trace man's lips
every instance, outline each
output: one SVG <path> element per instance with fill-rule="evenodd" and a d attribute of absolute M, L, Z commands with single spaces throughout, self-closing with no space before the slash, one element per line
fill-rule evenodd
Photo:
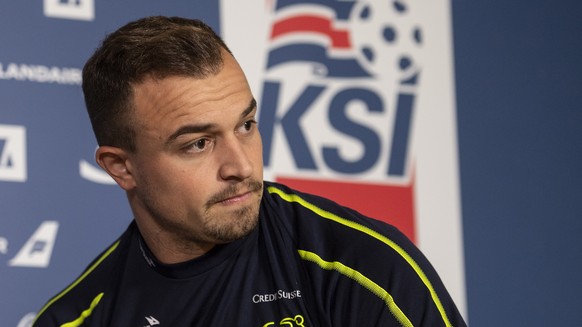
<path fill-rule="evenodd" d="M 218 204 L 222 204 L 226 205 L 235 204 L 248 200 L 251 196 L 253 192 L 252 191 L 248 191 L 248 192 L 241 193 L 224 199 L 217 202 Z"/>
<path fill-rule="evenodd" d="M 231 205 L 244 202 L 249 200 L 253 198 L 253 194 L 257 193 L 258 194 L 262 192 L 263 186 L 261 182 L 253 182 L 251 181 L 242 185 L 232 186 L 225 189 L 211 197 L 207 203 L 208 207 L 216 204 L 227 205 Z"/>

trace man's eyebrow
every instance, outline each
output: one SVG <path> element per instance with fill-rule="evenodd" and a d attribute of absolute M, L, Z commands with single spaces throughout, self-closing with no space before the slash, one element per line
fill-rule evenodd
<path fill-rule="evenodd" d="M 211 129 L 216 125 L 214 124 L 202 124 L 198 125 L 186 125 L 181 127 L 175 132 L 170 136 L 168 138 L 165 142 L 167 146 L 180 136 L 186 134 L 199 133 L 207 131 Z"/>
<path fill-rule="evenodd" d="M 253 98 L 252 98 L 248 106 L 241 114 L 241 118 L 243 118 L 245 117 L 255 110 L 257 106 L 256 100 Z"/>
<path fill-rule="evenodd" d="M 164 144 L 168 145 L 180 136 L 186 134 L 199 133 L 204 132 L 210 130 L 217 125 L 210 123 L 209 124 L 187 125 L 181 127 L 171 135 L 168 138 Z M 257 106 L 255 98 L 253 98 L 250 102 L 247 108 L 246 107 L 240 115 L 241 119 L 245 117 L 255 110 Z"/>

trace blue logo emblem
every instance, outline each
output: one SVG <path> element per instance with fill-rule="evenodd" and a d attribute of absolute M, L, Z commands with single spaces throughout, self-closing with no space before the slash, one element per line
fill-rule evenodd
<path fill-rule="evenodd" d="M 339 174 L 365 174 L 384 164 L 384 176 L 399 177 L 408 176 L 410 137 L 413 121 L 414 105 L 421 69 L 414 59 L 423 42 L 421 26 L 415 22 L 408 4 L 401 0 L 384 1 L 373 3 L 357 1 L 300 1 L 282 0 L 274 4 L 261 106 L 259 118 L 264 145 L 264 163 L 268 168 L 273 159 L 275 136 L 278 128 L 285 137 L 296 169 L 302 171 L 319 171 L 322 167 Z M 315 140 L 308 135 L 309 116 L 315 111 L 327 110 L 320 126 L 331 128 L 324 140 Z M 365 116 L 386 120 L 385 126 L 371 126 L 354 116 L 363 107 Z M 350 149 L 331 134 L 358 144 Z M 293 85 L 293 97 L 284 94 L 290 94 L 288 85 Z"/>

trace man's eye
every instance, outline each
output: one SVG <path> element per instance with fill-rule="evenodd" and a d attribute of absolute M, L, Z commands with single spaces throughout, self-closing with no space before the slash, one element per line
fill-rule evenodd
<path fill-rule="evenodd" d="M 195 147 L 199 149 L 204 149 L 208 142 L 206 139 L 201 139 L 197 141 L 194 144 Z"/>
<path fill-rule="evenodd" d="M 205 138 L 201 138 L 188 145 L 185 149 L 192 152 L 201 152 L 206 150 L 211 144 L 211 140 Z"/>
<path fill-rule="evenodd" d="M 254 120 L 249 120 L 245 122 L 244 122 L 242 126 L 243 133 L 244 132 L 248 132 L 252 130 L 254 125 L 256 124 L 256 121 Z"/>

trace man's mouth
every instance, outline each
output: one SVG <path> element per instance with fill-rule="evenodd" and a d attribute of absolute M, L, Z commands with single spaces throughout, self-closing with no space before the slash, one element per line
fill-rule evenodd
<path fill-rule="evenodd" d="M 252 198 L 253 194 L 262 191 L 262 183 L 258 182 L 250 182 L 242 187 L 238 187 L 234 186 L 227 188 L 221 192 L 215 195 L 207 202 L 211 205 L 215 204 L 230 205 L 241 203 L 247 201 Z"/>
<path fill-rule="evenodd" d="M 248 191 L 248 192 L 243 193 L 235 195 L 236 196 L 229 197 L 218 202 L 216 203 L 227 205 L 240 203 L 248 200 L 251 196 L 253 192 L 252 191 Z"/>

